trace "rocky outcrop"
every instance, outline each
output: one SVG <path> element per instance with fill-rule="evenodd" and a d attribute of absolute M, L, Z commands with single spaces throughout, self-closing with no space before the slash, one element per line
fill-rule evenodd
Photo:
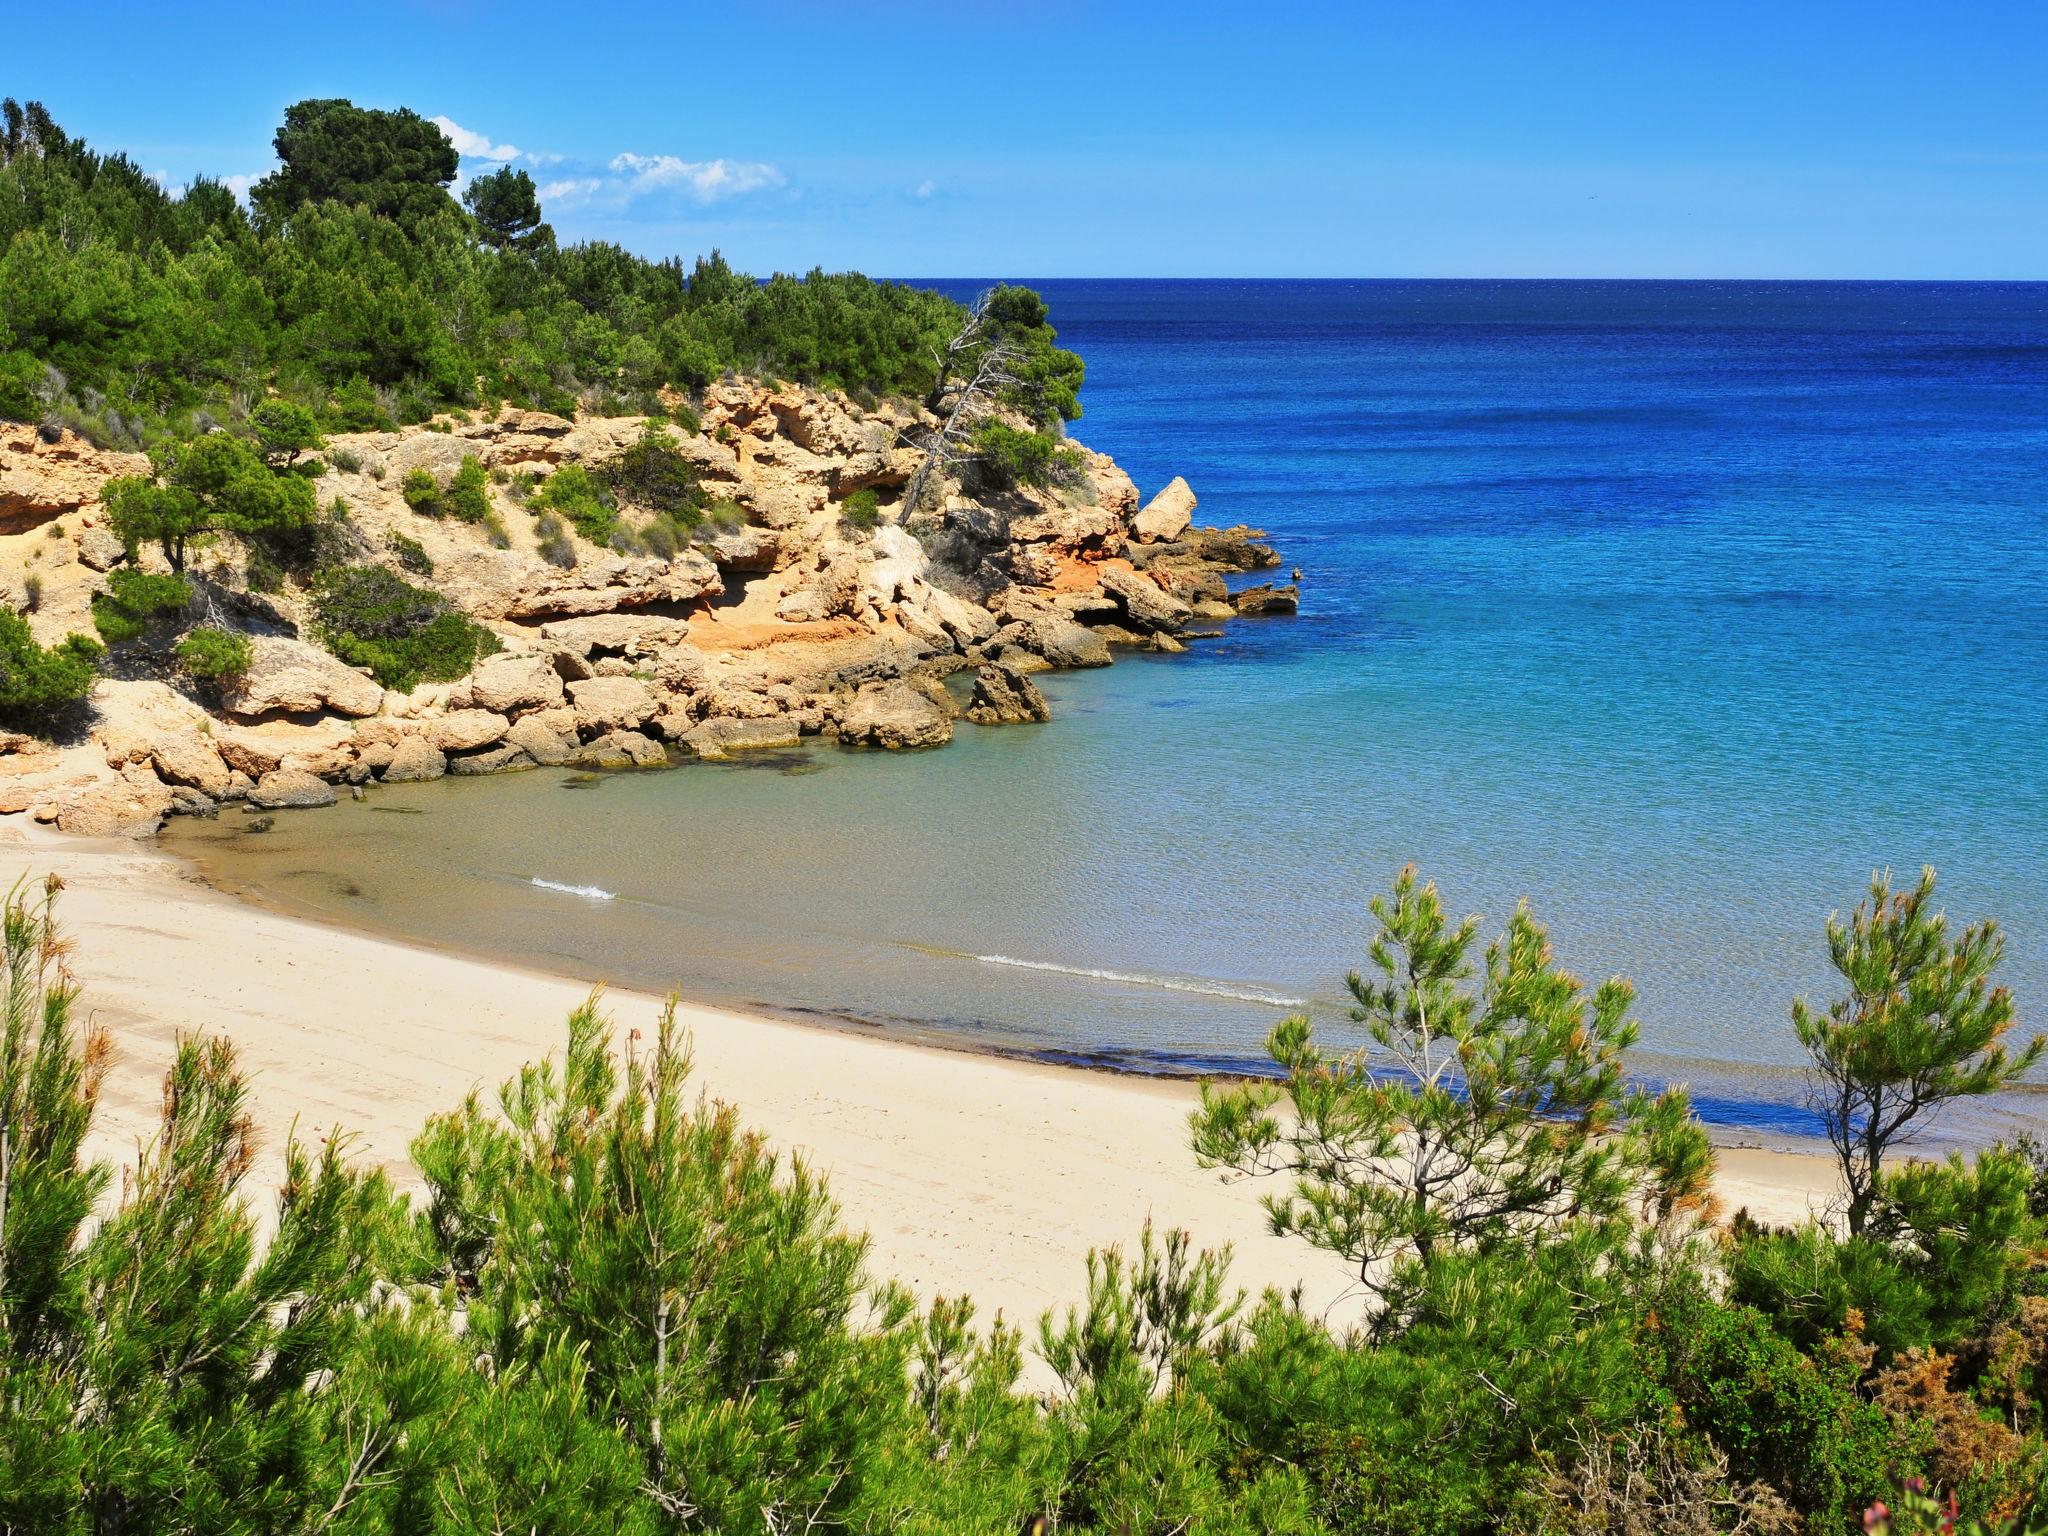
<path fill-rule="evenodd" d="M 30 424 L 0 421 L 0 535 L 37 530 L 53 519 L 97 505 L 104 482 L 113 477 L 148 473 L 146 455 L 101 450 L 66 428 L 49 437 Z"/>
<path fill-rule="evenodd" d="M 500 645 L 466 677 L 392 693 L 313 642 L 309 595 L 298 577 L 259 595 L 236 577 L 247 553 L 230 537 L 209 550 L 203 613 L 249 634 L 253 665 L 221 698 L 153 681 L 103 680 L 89 740 L 63 749 L 0 744 L 0 814 L 15 810 L 96 834 L 146 834 L 163 816 L 240 801 L 262 811 L 331 803 L 338 789 L 566 765 L 633 769 L 794 747 L 811 736 L 859 749 L 908 750 L 945 744 L 961 715 L 978 726 L 1047 720 L 1051 709 L 1030 673 L 1110 664 L 1113 646 L 1169 652 L 1237 615 L 1291 612 L 1293 588 L 1261 585 L 1232 598 L 1224 574 L 1270 568 L 1279 559 L 1255 529 L 1193 526 L 1194 492 L 1178 478 L 1147 501 L 1114 461 L 1072 443 L 1080 472 L 1062 487 L 981 492 L 950 478 L 934 504 L 911 514 L 900 503 L 933 422 L 908 401 L 861 407 L 841 394 L 732 379 L 711 386 L 697 403 L 705 430 L 678 442 L 721 511 L 680 551 L 629 505 L 608 548 L 551 527 L 545 551 L 525 489 L 559 464 L 600 466 L 647 430 L 643 417 L 564 418 L 525 411 L 331 440 L 320 495 L 347 506 L 347 560 L 383 562 L 491 629 Z M 45 643 L 90 625 L 90 600 L 126 553 L 94 506 L 107 476 L 142 469 L 142 461 L 0 425 L 0 569 L 34 573 L 43 602 L 30 621 Z M 447 479 L 472 455 L 492 471 L 493 523 L 416 515 L 398 493 L 410 469 Z M 876 520 L 847 520 L 845 499 L 873 491 Z M 177 677 L 160 657 L 124 669 L 139 677 Z M 955 692 L 942 679 L 968 670 L 972 689 Z"/>
<path fill-rule="evenodd" d="M 329 653 L 307 643 L 274 636 L 256 636 L 251 638 L 252 656 L 248 672 L 221 699 L 228 713 L 248 719 L 276 713 L 299 714 L 331 713 L 358 717 L 376 714 L 383 703 L 384 691 L 374 680 L 339 661 Z"/>
<path fill-rule="evenodd" d="M 1132 519 L 1132 534 L 1139 543 L 1154 544 L 1179 539 L 1191 524 L 1197 500 L 1184 478 L 1177 476 Z"/>
<path fill-rule="evenodd" d="M 988 725 L 1046 721 L 1050 719 L 1050 707 L 1041 690 L 1021 670 L 999 663 L 986 663 L 977 669 L 973 694 L 964 716 L 975 724 Z"/>
<path fill-rule="evenodd" d="M 951 740 L 953 728 L 949 714 L 928 696 L 901 679 L 864 686 L 848 705 L 840 720 L 839 739 L 843 746 L 899 750 L 939 746 Z"/>
<path fill-rule="evenodd" d="M 1234 609 L 1237 614 L 1243 616 L 1263 616 L 1293 614 L 1299 610 L 1299 588 L 1293 584 L 1278 586 L 1270 582 L 1244 588 L 1234 596 Z"/>

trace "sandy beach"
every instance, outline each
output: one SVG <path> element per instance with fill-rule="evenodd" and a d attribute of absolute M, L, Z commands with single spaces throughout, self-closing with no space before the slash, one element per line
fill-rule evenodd
<path fill-rule="evenodd" d="M 1346 1284 L 1336 1260 L 1265 1232 L 1256 1185 L 1228 1184 L 1193 1165 L 1184 1128 L 1193 1088 L 903 1043 L 688 1005 L 700 1086 L 739 1107 L 747 1121 L 827 1175 L 849 1223 L 872 1233 L 875 1266 L 925 1294 L 963 1292 L 1017 1320 L 1078 1297 L 1090 1247 L 1133 1241 L 1145 1219 L 1188 1228 L 1202 1244 L 1235 1246 L 1235 1279 L 1249 1289 L 1302 1286 L 1309 1304 L 1344 1311 Z M 425 1117 L 560 1046 L 564 1017 L 601 978 L 553 977 L 308 923 L 242 903 L 206 886 L 186 866 L 146 846 L 73 840 L 12 818 L 0 830 L 9 877 L 57 874 L 67 885 L 59 909 L 89 1012 L 110 1030 L 118 1052 L 96 1129 L 100 1151 L 125 1160 L 156 1119 L 161 1075 L 179 1034 L 204 1030 L 229 1036 L 251 1076 L 268 1179 L 284 1137 L 339 1126 L 405 1183 L 407 1144 Z M 1718 1182 L 1723 1201 L 1777 1220 L 1794 1220 L 1825 1201 L 1832 1169 L 1815 1154 L 1726 1148 Z M 621 1030 L 651 1024 L 661 1000 L 616 990 L 606 1003 Z"/>

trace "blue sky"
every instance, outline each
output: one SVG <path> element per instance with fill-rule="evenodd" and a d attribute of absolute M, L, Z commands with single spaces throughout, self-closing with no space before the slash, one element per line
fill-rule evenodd
<path fill-rule="evenodd" d="M 97 0 L 88 37 L 15 51 L 0 92 L 42 99 L 66 128 L 168 177 L 261 175 L 282 107 L 308 95 L 411 108 L 458 126 L 468 172 L 512 158 L 549 189 L 546 212 L 565 238 L 606 237 L 649 255 L 693 255 L 716 244 L 749 271 L 845 266 L 888 275 L 1778 276 L 2048 278 L 2048 6 L 2036 4 L 1592 3 L 1333 5 L 1088 4 L 1067 0 L 599 4 L 418 0 L 411 4 L 173 6 Z M 0 28 L 19 43 L 45 8 L 0 0 Z"/>

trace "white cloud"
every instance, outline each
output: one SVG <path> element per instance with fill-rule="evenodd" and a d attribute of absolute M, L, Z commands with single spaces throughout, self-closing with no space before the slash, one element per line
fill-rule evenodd
<path fill-rule="evenodd" d="M 605 184 L 601 177 L 570 178 L 543 183 L 537 189 L 538 196 L 544 202 L 560 200 L 567 201 L 580 201 L 597 193 Z"/>
<path fill-rule="evenodd" d="M 915 190 L 915 196 L 920 199 L 929 199 L 934 195 L 937 189 L 934 179 L 926 178 Z"/>
<path fill-rule="evenodd" d="M 221 184 L 227 189 L 240 201 L 247 203 L 250 190 L 264 176 L 260 173 L 245 173 L 230 175 L 219 178 Z"/>
<path fill-rule="evenodd" d="M 521 158 L 522 152 L 515 146 L 508 144 L 493 144 L 487 136 L 465 128 L 445 116 L 436 116 L 430 120 L 438 126 L 463 158 L 503 163 Z"/>
<path fill-rule="evenodd" d="M 624 178 L 623 191 L 630 198 L 661 190 L 681 190 L 702 204 L 786 184 L 784 175 L 772 164 L 721 159 L 694 163 L 672 155 L 646 156 L 628 152 L 614 157 L 609 169 Z"/>

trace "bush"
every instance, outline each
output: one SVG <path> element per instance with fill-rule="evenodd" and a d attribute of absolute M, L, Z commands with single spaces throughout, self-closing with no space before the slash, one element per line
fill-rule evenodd
<path fill-rule="evenodd" d="M 865 488 L 852 493 L 841 502 L 840 515 L 842 522 L 851 527 L 863 530 L 872 530 L 880 521 L 879 507 L 876 492 L 872 489 Z"/>
<path fill-rule="evenodd" d="M 213 626 L 200 626 L 188 632 L 176 646 L 176 656 L 188 675 L 200 683 L 218 686 L 245 675 L 252 661 L 252 645 L 247 635 Z"/>
<path fill-rule="evenodd" d="M 502 649 L 495 636 L 446 603 L 438 594 L 413 586 L 384 567 L 364 565 L 339 568 L 322 573 L 313 586 L 313 609 L 319 638 L 335 654 L 352 665 L 366 667 L 386 687 L 405 692 L 423 681 L 445 681 L 465 675 L 479 657 Z"/>
<path fill-rule="evenodd" d="M 108 591 L 94 595 L 91 602 L 92 620 L 103 641 L 112 646 L 138 640 L 153 618 L 185 609 L 191 602 L 193 592 L 183 576 L 150 574 L 131 566 L 119 566 L 108 575 Z"/>
<path fill-rule="evenodd" d="M 438 517 L 443 514 L 442 489 L 431 473 L 422 467 L 415 467 L 407 472 L 401 485 L 401 496 L 409 508 L 423 516 Z"/>
<path fill-rule="evenodd" d="M 670 414 L 673 421 L 689 436 L 699 435 L 702 431 L 701 417 L 695 408 L 687 401 L 679 401 Z"/>
<path fill-rule="evenodd" d="M 698 500 L 698 476 L 695 466 L 683 453 L 672 434 L 650 425 L 636 442 L 599 467 L 598 476 L 617 502 L 691 522 Z"/>
<path fill-rule="evenodd" d="M 564 464 L 553 472 L 529 500 L 529 508 L 537 512 L 551 511 L 559 515 L 583 538 L 594 544 L 605 545 L 620 525 L 616 506 L 608 491 L 581 465 Z"/>
<path fill-rule="evenodd" d="M 1037 487 L 1069 488 L 1078 484 L 1084 471 L 1079 454 L 1050 430 L 1027 430 L 1015 428 L 992 416 L 978 424 L 973 437 L 974 467 L 982 482 L 995 489 L 1006 490 L 1021 484 Z"/>
<path fill-rule="evenodd" d="M 364 462 L 360 455 L 346 448 L 329 449 L 326 455 L 327 461 L 334 469 L 346 473 L 359 473 L 363 468 Z"/>
<path fill-rule="evenodd" d="M 570 569 L 578 565 L 578 556 L 561 519 L 552 513 L 544 513 L 537 520 L 535 529 L 538 540 L 538 552 L 545 561 L 559 568 Z"/>
<path fill-rule="evenodd" d="M 94 686 L 103 648 L 88 637 L 75 634 L 47 650 L 35 641 L 26 620 L 20 615 L 0 607 L 0 725 L 46 737 L 72 723 Z"/>
<path fill-rule="evenodd" d="M 415 574 L 432 575 L 434 570 L 433 561 L 423 546 L 416 540 L 394 530 L 387 535 L 386 547 L 403 568 Z"/>
<path fill-rule="evenodd" d="M 442 498 L 442 508 L 447 514 L 465 523 L 481 523 L 491 515 L 488 474 L 475 456 L 465 456 Z"/>
<path fill-rule="evenodd" d="M 23 589 L 24 593 L 23 608 L 26 613 L 34 613 L 40 609 L 44 595 L 44 583 L 41 574 L 32 571 L 25 574 Z"/>

